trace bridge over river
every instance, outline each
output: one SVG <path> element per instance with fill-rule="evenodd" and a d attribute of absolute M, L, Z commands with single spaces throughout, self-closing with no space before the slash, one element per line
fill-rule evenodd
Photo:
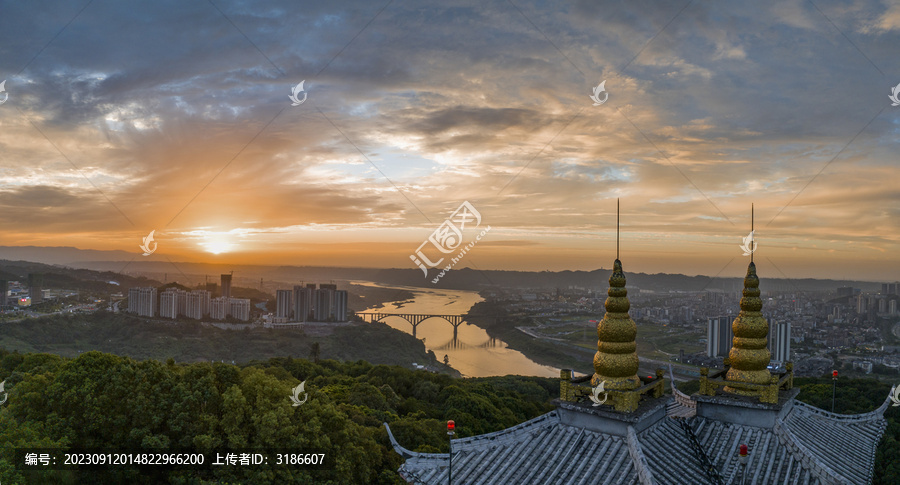
<path fill-rule="evenodd" d="M 456 340 L 458 327 L 469 318 L 496 318 L 496 315 L 470 315 L 448 314 L 420 314 L 367 312 L 355 313 L 366 322 L 371 323 L 381 321 L 389 317 L 397 317 L 405 320 L 412 325 L 413 330 L 412 335 L 416 336 L 417 327 L 426 320 L 433 319 L 443 320 L 452 325 L 454 331 L 452 339 Z"/>

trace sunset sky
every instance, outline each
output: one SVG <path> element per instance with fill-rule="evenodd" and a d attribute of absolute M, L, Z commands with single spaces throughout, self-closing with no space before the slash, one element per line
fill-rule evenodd
<path fill-rule="evenodd" d="M 479 229 L 466 229 L 465 243 L 482 227 L 492 227 L 456 267 L 548 271 L 609 268 L 615 258 L 616 198 L 621 199 L 621 258 L 627 271 L 737 276 L 747 269 L 740 242 L 750 232 L 750 206 L 755 203 L 756 259 L 762 277 L 827 277 L 882 281 L 900 279 L 900 108 L 891 104 L 892 89 L 900 83 L 900 3 L 879 1 L 667 2 L 434 1 L 282 2 L 191 1 L 129 2 L 125 1 L 3 2 L 0 13 L 0 81 L 6 80 L 0 119 L 0 246 L 67 246 L 130 251 L 140 258 L 142 238 L 154 230 L 157 249 L 146 260 L 414 268 L 410 255 L 466 200 L 483 216 Z M 594 107 L 591 92 L 604 79 L 609 101 Z M 288 95 L 301 80 L 308 99 L 294 107 Z"/>

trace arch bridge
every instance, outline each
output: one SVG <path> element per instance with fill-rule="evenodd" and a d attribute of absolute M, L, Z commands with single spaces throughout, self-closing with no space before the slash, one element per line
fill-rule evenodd
<path fill-rule="evenodd" d="M 387 313 L 357 313 L 356 315 L 362 318 L 364 322 L 372 323 L 381 321 L 388 317 L 398 317 L 404 319 L 412 325 L 413 329 L 412 334 L 415 338 L 418 325 L 424 321 L 431 318 L 436 318 L 445 320 L 453 326 L 455 339 L 458 328 L 467 318 L 462 315 L 417 314 Z"/>

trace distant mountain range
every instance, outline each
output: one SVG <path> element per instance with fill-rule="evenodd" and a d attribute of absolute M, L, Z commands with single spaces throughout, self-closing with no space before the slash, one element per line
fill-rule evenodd
<path fill-rule="evenodd" d="M 0 246 L 0 259 L 11 261 L 28 261 L 61 267 L 82 268 L 103 272 L 104 279 L 118 274 L 149 278 L 165 282 L 174 281 L 191 286 L 205 281 L 218 282 L 220 274 L 234 272 L 235 285 L 255 287 L 260 279 L 287 285 L 328 282 L 334 280 L 365 280 L 391 285 L 431 288 L 478 290 L 494 287 L 512 287 L 542 289 L 567 288 L 571 286 L 606 291 L 611 270 L 541 272 L 461 269 L 447 272 L 436 285 L 431 282 L 438 272 L 431 271 L 426 279 L 419 269 L 391 269 L 210 264 L 203 263 L 150 261 L 125 251 L 84 250 L 72 247 L 18 247 Z M 738 291 L 742 288 L 742 278 L 726 278 L 663 273 L 651 274 L 626 272 L 629 287 L 660 292 L 713 290 Z M 761 275 L 762 291 L 822 291 L 844 286 L 850 286 L 868 291 L 879 291 L 880 283 L 844 280 L 774 278 L 770 275 Z"/>
<path fill-rule="evenodd" d="M 0 246 L 0 259 L 15 261 L 27 261 L 70 266 L 75 262 L 96 261 L 128 261 L 135 257 L 135 253 L 119 250 L 88 250 L 71 247 L 48 247 L 26 246 Z"/>

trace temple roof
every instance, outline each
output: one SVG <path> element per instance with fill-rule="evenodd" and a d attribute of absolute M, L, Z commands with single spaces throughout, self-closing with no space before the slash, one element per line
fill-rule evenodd
<path fill-rule="evenodd" d="M 529 483 L 578 484 L 714 484 L 707 474 L 683 424 L 688 426 L 726 485 L 741 483 L 737 449 L 739 444 L 748 444 L 750 451 L 746 483 L 828 484 L 835 483 L 868 483 L 872 476 L 876 446 L 887 425 L 882 415 L 888 403 L 870 413 L 850 416 L 830 413 L 794 400 L 791 407 L 771 428 L 740 425 L 697 416 L 690 417 L 688 407 L 672 398 L 667 407 L 667 416 L 639 433 L 631 425 L 624 437 L 563 424 L 558 411 L 553 411 L 506 430 L 452 441 L 454 482 L 470 484 Z M 394 449 L 407 459 L 398 471 L 408 482 L 420 484 L 447 484 L 448 454 L 416 453 L 401 447 L 385 424 Z"/>
<path fill-rule="evenodd" d="M 595 484 L 638 483 L 634 460 L 629 451 L 629 440 L 562 424 L 557 412 L 553 411 L 509 429 L 474 437 L 453 440 L 453 480 L 458 483 L 474 484 L 520 483 L 588 483 Z M 410 455 L 398 471 L 410 483 L 433 484 L 447 484 L 448 454 L 413 453 L 401 448 L 390 433 L 393 446 L 403 456 Z"/>

